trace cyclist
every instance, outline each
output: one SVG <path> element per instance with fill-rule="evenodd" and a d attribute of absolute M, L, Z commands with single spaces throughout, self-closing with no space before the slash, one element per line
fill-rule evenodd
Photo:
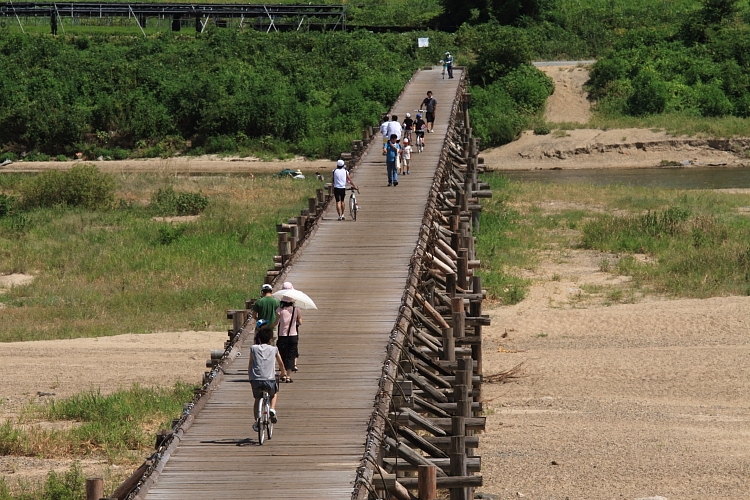
<path fill-rule="evenodd" d="M 263 319 L 256 321 L 256 334 L 261 344 L 252 345 L 248 369 L 248 374 L 252 389 L 254 400 L 254 411 L 253 415 L 257 415 L 264 391 L 268 393 L 271 399 L 270 406 L 270 418 L 273 423 L 277 423 L 277 416 L 275 408 L 277 401 L 278 384 L 275 377 L 275 363 L 278 363 L 281 376 L 286 377 L 287 373 L 280 355 L 278 349 L 270 344 L 273 335 L 273 331 L 269 323 Z M 258 432 L 257 421 L 253 426 L 253 430 Z"/>
<path fill-rule="evenodd" d="M 414 124 L 415 136 L 416 134 L 418 147 L 421 145 L 421 148 L 424 148 L 424 138 L 426 126 L 425 122 L 422 118 L 422 114 L 416 114 L 416 120 Z"/>
<path fill-rule="evenodd" d="M 414 121 L 411 117 L 410 113 L 406 113 L 406 117 L 402 124 L 404 140 L 411 142 L 412 138 L 412 132 L 414 128 Z"/>
<path fill-rule="evenodd" d="M 346 184 L 349 183 L 359 192 L 358 188 L 354 183 L 351 178 L 348 171 L 344 168 L 345 164 L 344 160 L 340 159 L 337 162 L 337 168 L 332 171 L 332 182 L 334 190 L 334 194 L 339 221 L 345 220 L 344 212 L 345 208 Z"/>

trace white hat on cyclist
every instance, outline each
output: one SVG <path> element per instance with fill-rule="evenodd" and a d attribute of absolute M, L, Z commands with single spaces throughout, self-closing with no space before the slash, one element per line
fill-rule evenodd
<path fill-rule="evenodd" d="M 408 144 L 409 142 L 409 140 L 408 139 L 404 139 L 404 144 Z"/>
<path fill-rule="evenodd" d="M 340 159 L 337 162 L 337 167 L 342 168 L 340 167 L 344 167 L 345 163 L 344 160 Z"/>
<path fill-rule="evenodd" d="M 450 52 L 446 52 L 445 55 L 450 55 Z"/>
<path fill-rule="evenodd" d="M 406 118 L 410 118 L 411 117 L 410 113 L 406 113 Z"/>

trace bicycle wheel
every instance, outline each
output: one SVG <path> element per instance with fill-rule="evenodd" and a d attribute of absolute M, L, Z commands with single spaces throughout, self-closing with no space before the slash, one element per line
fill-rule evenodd
<path fill-rule="evenodd" d="M 354 194 L 350 195 L 349 203 L 350 215 L 353 221 L 356 221 L 357 209 L 356 201 L 353 195 Z"/>
<path fill-rule="evenodd" d="M 260 401 L 259 413 L 257 421 L 258 433 L 258 439 L 259 445 L 263 445 L 265 440 L 266 432 L 266 427 L 268 420 L 268 408 L 267 395 L 264 394 L 264 398 Z"/>

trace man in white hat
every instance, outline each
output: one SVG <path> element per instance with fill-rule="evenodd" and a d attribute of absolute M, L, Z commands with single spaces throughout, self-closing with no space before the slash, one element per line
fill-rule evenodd
<path fill-rule="evenodd" d="M 454 59 L 450 52 L 446 52 L 445 55 L 444 60 L 448 74 L 449 79 L 453 79 L 453 67 Z"/>
<path fill-rule="evenodd" d="M 348 182 L 355 190 L 359 191 L 357 186 L 355 185 L 350 176 L 348 171 L 344 168 L 345 164 L 344 160 L 340 159 L 337 162 L 337 166 L 332 173 L 332 182 L 334 190 L 334 195 L 339 221 L 345 220 L 344 212 L 345 206 L 346 186 Z"/>

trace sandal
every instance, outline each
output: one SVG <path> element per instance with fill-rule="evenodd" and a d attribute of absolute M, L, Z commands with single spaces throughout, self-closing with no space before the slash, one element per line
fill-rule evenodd
<path fill-rule="evenodd" d="M 279 379 L 280 382 L 283 383 L 288 383 L 290 380 L 288 376 L 281 376 Z"/>
<path fill-rule="evenodd" d="M 294 372 L 298 372 L 298 367 L 295 365 L 292 370 Z"/>

